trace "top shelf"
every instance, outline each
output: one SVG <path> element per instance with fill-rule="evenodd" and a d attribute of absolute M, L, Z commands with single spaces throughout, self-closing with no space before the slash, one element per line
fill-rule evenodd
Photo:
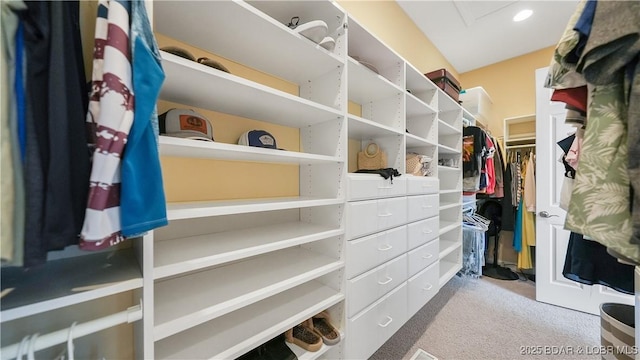
<path fill-rule="evenodd" d="M 462 107 L 454 100 L 443 91 L 439 89 L 438 90 L 438 105 L 440 112 L 458 111 L 462 109 Z"/>
<path fill-rule="evenodd" d="M 344 64 L 339 57 L 293 31 L 286 26 L 248 4 L 240 1 L 159 1 L 154 3 L 153 11 L 155 31 L 242 64 L 299 84 L 315 79 Z M 177 27 L 175 23 L 184 25 Z"/>

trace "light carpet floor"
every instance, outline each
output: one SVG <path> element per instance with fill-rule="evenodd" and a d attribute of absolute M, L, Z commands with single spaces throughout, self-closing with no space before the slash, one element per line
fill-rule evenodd
<path fill-rule="evenodd" d="M 441 360 L 492 359 L 600 359 L 599 355 L 557 354 L 560 350 L 568 351 L 570 346 L 576 353 L 578 348 L 588 351 L 600 345 L 600 317 L 535 301 L 535 283 L 528 281 L 504 281 L 483 277 L 479 279 L 461 278 L 456 276 L 424 307 L 417 313 L 372 356 L 371 360 L 409 359 L 420 348 Z M 521 353 L 526 346 L 543 346 L 557 355 L 527 355 Z"/>

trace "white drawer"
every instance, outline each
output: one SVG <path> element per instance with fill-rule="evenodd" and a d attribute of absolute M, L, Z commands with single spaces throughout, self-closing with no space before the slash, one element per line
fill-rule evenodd
<path fill-rule="evenodd" d="M 407 318 L 411 317 L 427 303 L 439 290 L 439 268 L 438 261 L 408 280 L 408 311 Z"/>
<path fill-rule="evenodd" d="M 348 241 L 346 247 L 346 272 L 347 280 L 351 278 L 375 267 L 406 252 L 407 248 L 407 226 L 401 226 L 372 235 Z"/>
<path fill-rule="evenodd" d="M 372 199 L 384 197 L 402 196 L 406 194 L 407 183 L 406 178 L 400 177 L 398 178 L 394 177 L 392 183 L 391 179 L 385 179 L 379 175 L 375 174 L 352 174 L 348 174 L 348 200 L 353 200 Z"/>
<path fill-rule="evenodd" d="M 407 194 L 411 195 L 416 194 L 433 194 L 439 192 L 439 179 L 436 177 L 428 177 L 410 176 L 406 176 L 407 184 Z"/>
<path fill-rule="evenodd" d="M 408 276 L 410 277 L 416 274 L 430 265 L 438 259 L 439 255 L 439 241 L 436 239 L 409 252 L 408 255 Z"/>
<path fill-rule="evenodd" d="M 439 231 L 439 217 L 434 217 L 432 218 L 412 223 L 407 226 L 408 245 L 408 249 L 413 249 L 434 239 L 438 237 Z"/>
<path fill-rule="evenodd" d="M 407 255 L 405 254 L 348 281 L 347 288 L 347 306 L 348 304 L 347 316 L 351 317 L 363 309 L 383 296 L 391 290 L 407 280 Z"/>
<path fill-rule="evenodd" d="M 407 284 L 405 283 L 400 286 L 372 305 L 356 316 L 348 320 L 347 331 L 349 335 L 345 338 L 346 344 L 345 355 L 344 359 L 367 359 L 405 323 L 407 319 Z"/>
<path fill-rule="evenodd" d="M 407 208 L 406 197 L 398 197 L 394 198 L 351 202 L 347 203 L 347 239 L 352 239 L 384 230 L 403 225 L 407 222 Z"/>
<path fill-rule="evenodd" d="M 439 194 L 432 195 L 425 195 L 409 196 L 407 197 L 408 217 L 408 222 L 410 222 L 418 220 L 432 217 L 438 215 L 439 209 Z"/>

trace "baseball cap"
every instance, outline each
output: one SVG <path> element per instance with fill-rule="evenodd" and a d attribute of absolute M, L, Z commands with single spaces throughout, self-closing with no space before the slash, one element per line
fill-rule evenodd
<path fill-rule="evenodd" d="M 238 140 L 238 144 L 241 145 L 259 147 L 276 149 L 283 150 L 278 148 L 277 146 L 275 137 L 268 132 L 264 130 L 251 130 L 242 134 Z"/>
<path fill-rule="evenodd" d="M 214 141 L 213 128 L 208 119 L 195 111 L 190 109 L 182 109 L 174 108 L 158 116 L 159 120 L 160 133 L 170 136 L 191 139 L 209 141 Z"/>

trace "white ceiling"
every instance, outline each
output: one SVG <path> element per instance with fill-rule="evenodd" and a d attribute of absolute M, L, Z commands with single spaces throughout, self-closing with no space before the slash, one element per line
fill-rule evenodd
<path fill-rule="evenodd" d="M 541 49 L 557 43 L 577 5 L 578 0 L 548 1 L 491 1 L 475 0 L 457 1 L 420 0 L 416 1 L 406 0 L 396 0 L 399 5 L 433 43 L 457 71 L 461 73 Z M 516 24 L 511 18 L 522 9 L 533 9 L 533 16 Z"/>

